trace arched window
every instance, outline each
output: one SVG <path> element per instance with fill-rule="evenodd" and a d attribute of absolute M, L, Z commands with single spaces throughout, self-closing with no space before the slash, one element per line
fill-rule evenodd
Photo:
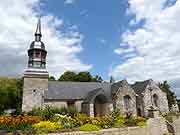
<path fill-rule="evenodd" d="M 128 95 L 127 95 L 123 97 L 124 102 L 124 106 L 125 110 L 129 110 L 130 108 L 131 97 Z"/>
<path fill-rule="evenodd" d="M 155 93 L 153 96 L 153 102 L 156 107 L 158 107 L 158 97 Z"/>

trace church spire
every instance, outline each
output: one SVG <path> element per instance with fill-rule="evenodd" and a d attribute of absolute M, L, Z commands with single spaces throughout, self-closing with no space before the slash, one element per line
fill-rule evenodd
<path fill-rule="evenodd" d="M 34 36 L 35 34 L 35 41 L 32 42 L 30 46 L 30 49 L 28 51 L 29 60 L 28 61 L 28 66 L 29 68 L 44 69 L 46 68 L 46 59 L 47 51 L 45 50 L 45 46 L 43 42 L 41 40 L 42 35 L 41 32 L 41 21 L 39 16 L 37 26 Z"/>
<path fill-rule="evenodd" d="M 35 34 L 35 41 L 41 41 L 42 34 L 41 33 L 41 18 L 39 16 L 37 26 Z"/>

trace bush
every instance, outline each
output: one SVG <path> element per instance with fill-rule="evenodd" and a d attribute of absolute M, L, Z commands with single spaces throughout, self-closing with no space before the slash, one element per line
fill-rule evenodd
<path fill-rule="evenodd" d="M 97 126 L 92 124 L 84 124 L 86 125 L 82 125 L 79 129 L 82 131 L 99 131 L 101 129 Z"/>
<path fill-rule="evenodd" d="M 42 121 L 38 123 L 32 125 L 33 128 L 37 129 L 41 129 L 54 130 L 62 128 L 61 124 L 60 124 L 56 122 L 44 121 Z"/>
<path fill-rule="evenodd" d="M 76 121 L 72 118 L 70 117 L 72 116 L 63 115 L 59 114 L 55 114 L 54 119 L 53 117 L 53 121 L 55 121 L 61 123 L 61 126 L 62 124 L 63 128 L 68 129 L 73 128 L 75 125 Z"/>
<path fill-rule="evenodd" d="M 44 108 L 33 108 L 32 111 L 28 112 L 29 115 L 33 115 L 40 116 L 42 120 L 47 121 L 47 120 L 51 120 L 54 116 L 56 114 L 60 114 L 65 115 L 65 114 L 69 116 L 73 116 L 78 112 L 76 108 L 72 107 L 68 108 L 62 107 L 63 108 L 53 107 L 47 106 Z"/>
<path fill-rule="evenodd" d="M 137 119 L 136 118 L 131 116 L 132 117 L 126 118 L 126 120 L 125 124 L 128 126 L 136 126 Z"/>
<path fill-rule="evenodd" d="M 103 116 L 105 117 L 96 117 L 93 119 L 97 120 L 97 124 L 96 125 L 100 126 L 102 128 L 111 128 L 113 126 L 112 117 L 108 116 Z M 93 122 L 92 124 L 94 124 Z"/>
<path fill-rule="evenodd" d="M 74 118 L 76 122 L 76 126 L 80 126 L 85 124 L 88 123 L 93 123 L 91 122 L 93 118 L 90 117 L 85 114 L 81 114 L 80 113 L 76 114 L 76 116 Z"/>
<path fill-rule="evenodd" d="M 140 121 L 135 124 L 138 126 L 145 126 L 146 124 L 146 122 L 144 121 Z"/>
<path fill-rule="evenodd" d="M 75 126 L 77 127 L 81 126 L 85 124 L 91 124 L 96 125 L 102 128 L 108 128 L 112 127 L 113 123 L 112 122 L 112 117 L 108 116 L 100 117 L 90 117 L 85 114 L 77 114 L 74 118 L 75 122 Z"/>
<path fill-rule="evenodd" d="M 117 117 L 121 116 L 121 112 L 120 109 L 116 108 L 117 109 L 114 109 L 110 116 L 111 116 L 114 121 Z"/>
<path fill-rule="evenodd" d="M 115 127 L 121 127 L 125 125 L 126 121 L 124 117 L 120 116 L 116 118 L 114 124 Z"/>
<path fill-rule="evenodd" d="M 126 123 L 124 123 L 128 126 L 145 126 L 146 124 L 146 119 L 141 117 L 131 117 L 133 116 L 130 117 L 126 119 Z"/>

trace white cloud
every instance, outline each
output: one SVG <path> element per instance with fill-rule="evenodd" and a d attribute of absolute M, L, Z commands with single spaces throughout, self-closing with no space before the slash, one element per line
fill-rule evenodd
<path fill-rule="evenodd" d="M 118 48 L 114 50 L 114 53 L 121 55 L 121 54 L 128 53 L 133 53 L 135 51 L 134 48 L 126 48 L 128 49 L 124 48 Z"/>
<path fill-rule="evenodd" d="M 39 0 L 1 0 L 0 9 L 0 19 L 1 17 L 0 26 L 0 75 L 5 75 L 13 76 L 22 75 L 23 71 L 27 66 L 27 51 L 31 43 L 34 39 L 34 33 L 36 28 L 37 16 L 38 14 L 34 8 L 37 8 L 39 4 Z M 67 28 L 67 32 L 63 32 L 56 28 L 61 29 L 61 27 L 64 23 L 63 20 L 59 19 L 52 15 L 49 14 L 42 17 L 42 33 L 43 35 L 42 40 L 45 44 L 46 48 L 48 52 L 47 61 L 47 67 L 51 74 L 58 76 L 66 70 L 80 71 L 81 70 L 88 70 L 93 66 L 86 64 L 82 63 L 80 59 L 76 55 L 83 50 L 81 43 L 83 39 L 83 35 L 78 32 L 78 30 L 72 29 Z"/>
<path fill-rule="evenodd" d="M 138 56 L 134 57 L 115 67 L 114 68 L 111 73 L 117 78 L 121 76 L 127 77 L 128 80 L 132 82 L 138 80 L 142 80 L 152 78 L 155 80 L 168 80 L 172 82 L 176 80 L 180 81 L 180 60 L 179 62 L 180 56 L 180 37 L 179 39 L 180 31 L 180 26 L 179 28 L 180 20 L 180 0 L 179 0 L 173 5 L 165 7 L 166 0 L 129 0 L 129 7 L 127 13 L 135 16 L 130 22 L 131 25 L 136 24 L 143 20 L 145 24 L 141 27 L 136 29 L 135 31 L 130 29 L 125 32 L 121 37 L 123 44 L 127 44 L 131 47 L 136 47 L 136 51 L 138 52 Z M 118 50 L 121 54 L 122 50 L 120 49 L 115 49 L 117 54 Z"/>
<path fill-rule="evenodd" d="M 64 3 L 65 4 L 74 4 L 75 2 L 75 0 L 65 0 Z"/>

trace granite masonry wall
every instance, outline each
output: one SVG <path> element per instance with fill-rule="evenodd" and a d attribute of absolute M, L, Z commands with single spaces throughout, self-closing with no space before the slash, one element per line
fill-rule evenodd
<path fill-rule="evenodd" d="M 123 114 L 128 111 L 125 109 L 124 96 L 130 96 L 130 106 L 128 112 L 130 112 L 135 116 L 137 115 L 136 108 L 136 94 L 132 88 L 131 88 L 126 80 L 123 81 L 123 86 L 119 88 L 119 89 L 116 96 L 117 96 L 117 99 L 115 101 L 117 109 L 118 107 L 122 112 Z"/>
<path fill-rule="evenodd" d="M 161 112 L 169 112 L 168 106 L 168 102 L 167 98 L 166 93 L 163 92 L 157 85 L 157 84 L 152 81 L 151 84 L 149 84 L 146 88 L 144 94 L 143 92 L 144 98 L 143 96 L 144 106 L 144 110 L 145 116 L 148 116 L 148 110 L 151 105 L 152 105 L 151 100 L 151 95 L 152 93 L 152 97 L 155 93 L 158 97 L 158 107 Z M 153 89 L 151 94 L 149 89 L 151 88 L 152 89 Z"/>
<path fill-rule="evenodd" d="M 58 108 L 64 107 L 68 107 L 67 102 L 68 101 L 52 101 L 54 100 L 50 101 L 46 101 L 45 99 L 44 106 L 45 106 L 60 107 Z M 82 109 L 82 102 L 84 101 L 80 100 L 79 101 L 75 101 L 75 108 L 79 111 L 83 110 Z"/>
<path fill-rule="evenodd" d="M 24 77 L 24 83 L 23 92 L 23 96 L 22 111 L 25 112 L 32 110 L 33 107 L 42 107 L 44 103 L 44 98 L 43 100 L 44 95 L 44 91 L 47 91 L 48 89 L 48 79 L 46 78 L 32 78 Z"/>

